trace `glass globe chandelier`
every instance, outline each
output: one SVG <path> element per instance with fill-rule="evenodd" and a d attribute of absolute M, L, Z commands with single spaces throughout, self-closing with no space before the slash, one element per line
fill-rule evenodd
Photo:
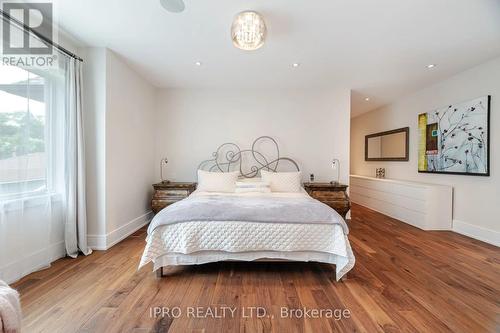
<path fill-rule="evenodd" d="M 234 20 L 231 29 L 231 35 L 234 47 L 244 50 L 255 50 L 261 47 L 264 43 L 267 31 L 265 23 L 261 15 L 253 11 L 245 11 L 238 14 L 237 15 Z"/>

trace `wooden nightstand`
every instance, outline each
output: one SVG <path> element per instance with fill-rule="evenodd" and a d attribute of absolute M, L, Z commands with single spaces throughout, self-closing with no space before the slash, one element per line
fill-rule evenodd
<path fill-rule="evenodd" d="M 189 196 L 196 188 L 197 183 L 189 182 L 160 182 L 162 183 L 153 184 L 154 192 L 151 202 L 151 208 L 155 214 L 165 207 L 173 203 L 181 200 Z"/>
<path fill-rule="evenodd" d="M 335 183 L 336 184 L 315 182 L 313 183 L 308 182 L 304 183 L 304 187 L 310 196 L 328 205 L 335 210 L 345 219 L 347 213 L 350 209 L 350 201 L 349 197 L 346 192 L 348 185 L 346 185 Z"/>

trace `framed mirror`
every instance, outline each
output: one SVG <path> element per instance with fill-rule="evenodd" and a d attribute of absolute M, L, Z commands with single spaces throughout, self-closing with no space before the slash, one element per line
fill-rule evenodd
<path fill-rule="evenodd" d="M 409 161 L 409 127 L 406 127 L 398 129 L 366 135 L 365 138 L 365 161 Z"/>

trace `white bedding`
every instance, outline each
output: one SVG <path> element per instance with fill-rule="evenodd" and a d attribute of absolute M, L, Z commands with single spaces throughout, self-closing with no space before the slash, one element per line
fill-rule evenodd
<path fill-rule="evenodd" d="M 237 221 L 193 221 L 161 226 L 155 229 L 147 238 L 147 244 L 139 268 L 150 262 L 154 264 L 153 271 L 163 266 L 198 264 L 226 260 L 237 260 L 250 261 L 264 258 L 324 262 L 336 265 L 336 278 L 339 279 L 354 266 L 354 257 L 347 237 L 344 233 L 341 226 L 337 224 L 275 223 L 242 222 Z M 273 197 L 301 197 L 308 196 L 306 191 L 294 193 L 217 193 L 216 195 L 247 196 L 265 196 L 272 200 Z M 196 196 L 215 195 L 214 193 L 195 191 L 192 195 Z"/>

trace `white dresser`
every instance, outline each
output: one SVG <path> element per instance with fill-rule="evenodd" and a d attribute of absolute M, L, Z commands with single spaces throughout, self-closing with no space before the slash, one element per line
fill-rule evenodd
<path fill-rule="evenodd" d="M 390 179 L 381 179 L 370 177 L 355 175 L 350 175 L 350 193 L 351 201 L 407 223 L 424 230 L 452 230 L 452 187 L 450 186 L 425 183 Z"/>

